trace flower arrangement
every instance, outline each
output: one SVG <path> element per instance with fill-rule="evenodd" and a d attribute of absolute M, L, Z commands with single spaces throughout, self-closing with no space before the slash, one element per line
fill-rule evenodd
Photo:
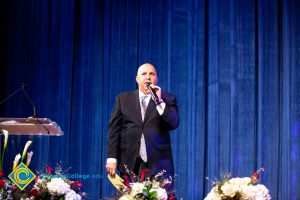
<path fill-rule="evenodd" d="M 167 192 L 171 187 L 173 183 L 172 177 L 163 178 L 166 172 L 164 170 L 158 173 L 154 176 L 151 176 L 150 170 L 147 169 L 141 170 L 139 177 L 125 167 L 127 176 L 126 174 L 121 181 L 121 186 L 116 188 L 120 191 L 117 199 L 122 200 L 171 200 L 175 199 L 174 192 Z M 112 182 L 112 177 L 109 177 Z"/>
<path fill-rule="evenodd" d="M 79 181 L 72 181 L 68 179 L 64 175 L 68 170 L 63 171 L 59 163 L 54 169 L 48 165 L 42 173 L 38 173 L 38 176 L 36 177 L 34 186 L 30 189 L 29 194 L 30 199 L 40 200 L 45 199 L 56 200 L 80 200 L 86 198 L 87 194 L 80 191 L 83 186 Z"/>
<path fill-rule="evenodd" d="M 211 182 L 213 187 L 209 193 L 205 198 L 204 200 L 269 200 L 272 198 L 271 197 L 268 190 L 265 186 L 261 184 L 257 184 L 259 177 L 259 173 L 265 169 L 261 168 L 260 169 L 253 173 L 251 179 L 250 177 L 236 178 L 232 178 L 231 174 L 223 174 L 222 177 L 222 181 L 216 180 Z"/>
<path fill-rule="evenodd" d="M 41 173 L 37 172 L 34 181 L 23 190 L 21 190 L 9 179 L 3 177 L 3 156 L 6 149 L 7 149 L 8 131 L 4 130 L 0 130 L 4 135 L 4 144 L 1 156 L 0 163 L 0 199 L 11 200 L 19 199 L 24 200 L 40 200 L 44 199 L 51 200 L 79 200 L 83 199 L 87 196 L 85 192 L 80 192 L 82 185 L 79 181 L 72 181 L 64 177 L 64 173 L 68 170 L 63 171 L 59 163 L 54 169 L 49 166 L 45 166 L 47 167 Z M 23 162 L 27 167 L 30 164 L 33 153 L 32 151 L 28 153 L 26 152 L 33 141 L 28 141 L 25 146 L 22 155 L 17 154 L 13 163 L 13 170 L 17 168 L 19 164 Z"/>

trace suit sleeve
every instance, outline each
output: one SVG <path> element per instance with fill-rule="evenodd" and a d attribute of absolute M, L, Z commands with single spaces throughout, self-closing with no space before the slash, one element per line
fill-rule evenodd
<path fill-rule="evenodd" d="M 175 96 L 168 95 L 168 97 L 164 98 L 163 99 L 166 104 L 166 106 L 162 115 L 161 116 L 170 130 L 173 130 L 177 128 L 179 124 L 179 120 L 178 111 L 177 101 Z"/>
<path fill-rule="evenodd" d="M 109 123 L 109 127 L 107 143 L 107 158 L 118 158 L 118 154 L 120 142 L 120 135 L 122 128 L 122 120 L 123 116 L 121 110 L 120 104 L 120 100 L 119 95 L 116 99 L 116 102 L 112 112 L 111 115 Z"/>

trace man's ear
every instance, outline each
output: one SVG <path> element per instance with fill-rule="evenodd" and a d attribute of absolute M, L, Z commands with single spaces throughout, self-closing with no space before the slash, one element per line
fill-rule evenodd
<path fill-rule="evenodd" d="M 137 75 L 136 78 L 136 83 L 138 84 L 139 77 Z"/>

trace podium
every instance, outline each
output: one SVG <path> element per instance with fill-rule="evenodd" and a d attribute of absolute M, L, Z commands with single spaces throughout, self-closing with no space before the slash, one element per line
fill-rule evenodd
<path fill-rule="evenodd" d="M 41 135 L 56 136 L 60 136 L 64 134 L 63 132 L 58 125 L 54 122 L 47 118 L 0 118 L 0 129 L 4 129 L 8 131 L 10 136 L 11 135 Z"/>

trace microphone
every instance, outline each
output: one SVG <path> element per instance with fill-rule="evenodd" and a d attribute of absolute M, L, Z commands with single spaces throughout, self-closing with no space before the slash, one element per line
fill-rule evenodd
<path fill-rule="evenodd" d="M 148 82 L 147 81 L 146 86 L 150 92 L 153 99 L 157 106 L 158 105 L 160 104 L 159 99 L 153 88 L 149 85 L 152 84 Z"/>
<path fill-rule="evenodd" d="M 22 83 L 21 87 L 23 92 L 24 92 L 25 95 L 28 100 L 31 104 L 33 109 L 33 114 L 32 118 L 36 118 L 37 117 L 36 110 L 35 106 L 32 100 L 26 91 L 26 89 L 28 85 L 24 83 Z"/>
<path fill-rule="evenodd" d="M 35 106 L 33 102 L 28 94 L 25 89 L 26 87 L 27 89 L 28 85 L 24 83 L 22 83 L 20 88 L 19 88 L 8 96 L 3 100 L 0 103 L 0 105 L 4 103 L 9 99 L 19 92 L 21 89 L 25 95 L 27 99 L 31 104 L 33 108 L 33 116 L 31 117 L 36 118 L 37 114 L 36 116 L 36 110 Z"/>
<path fill-rule="evenodd" d="M 50 130 L 45 126 L 43 124 L 39 119 L 38 117 L 37 119 L 36 108 L 32 100 L 28 94 L 26 90 L 26 89 L 28 86 L 27 84 L 23 83 L 22 83 L 20 88 L 17 89 L 17 90 L 10 94 L 10 95 L 0 102 L 0 105 L 4 103 L 9 99 L 19 92 L 21 90 L 22 90 L 27 99 L 30 103 L 32 105 L 33 111 L 33 116 L 29 117 L 30 118 L 35 118 L 39 125 L 40 125 L 46 130 L 48 134 L 50 134 Z"/>

